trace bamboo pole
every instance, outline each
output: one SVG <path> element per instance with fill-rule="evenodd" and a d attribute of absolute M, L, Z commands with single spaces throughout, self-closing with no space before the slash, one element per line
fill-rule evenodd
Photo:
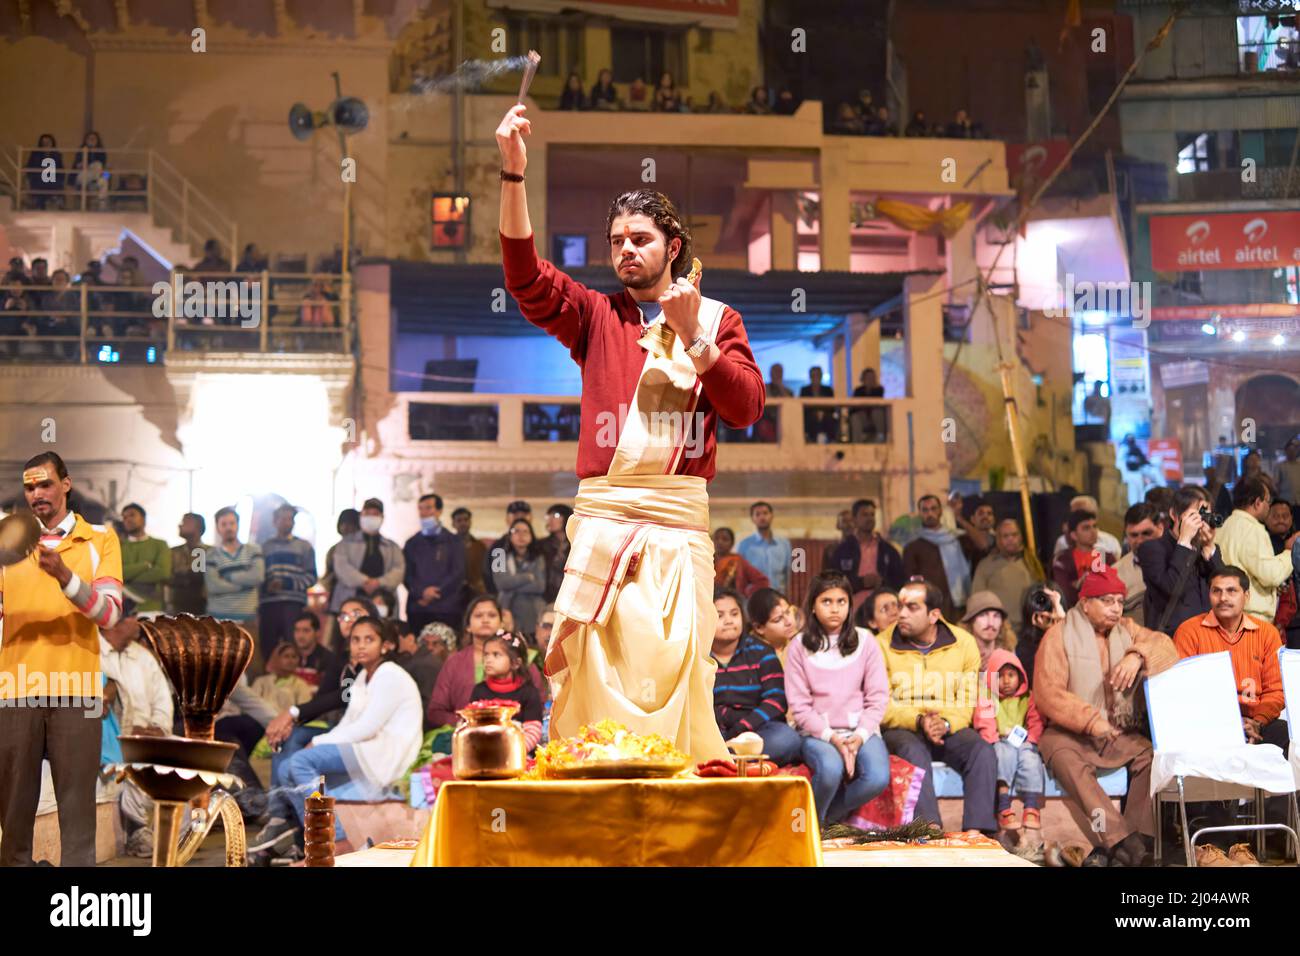
<path fill-rule="evenodd" d="M 1014 356 L 1014 322 L 1008 331 L 1012 336 L 1009 349 L 1005 348 L 998 316 L 989 305 L 994 322 L 994 337 L 998 354 L 998 365 L 1013 461 L 1020 490 L 1023 521 L 1026 534 L 1026 558 L 1030 567 L 1041 579 L 1045 575 L 1037 555 L 1028 487 L 1028 472 L 1020 445 L 1017 409 L 1009 374 L 1015 366 L 1007 354 Z M 1071 146 L 1063 160 L 1051 171 L 1017 215 L 1015 232 L 1018 236 L 1033 209 L 1109 111 L 1148 53 L 1161 45 L 1183 8 L 1176 6 L 1126 71 L 1106 102 L 1088 126 Z M 971 310 L 972 318 L 987 294 L 988 285 L 1008 245 L 1015 245 L 1014 237 L 1012 242 L 1000 247 L 993 261 L 978 284 Z"/>

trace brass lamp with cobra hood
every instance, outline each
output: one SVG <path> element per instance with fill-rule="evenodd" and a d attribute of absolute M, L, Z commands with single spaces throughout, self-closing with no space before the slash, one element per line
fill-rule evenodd
<path fill-rule="evenodd" d="M 658 358 L 667 359 L 671 357 L 677 334 L 666 323 L 661 315 L 658 319 L 647 327 L 637 343 Z M 702 273 L 702 264 L 699 258 L 693 258 L 691 270 L 685 278 L 694 285 Z"/>
<path fill-rule="evenodd" d="M 215 719 L 253 656 L 253 641 L 249 633 L 233 622 L 184 614 L 139 621 L 142 643 L 153 651 L 171 685 L 183 719 L 185 736 L 120 735 L 124 762 L 118 769 L 155 801 L 153 866 L 184 866 L 204 840 L 219 815 L 225 832 L 227 867 L 246 864 L 245 836 L 241 813 L 227 789 L 241 785 L 237 777 L 226 772 L 238 745 L 214 740 Z M 194 824 L 181 842 L 180 829 L 188 802 L 198 802 Z M 210 792 L 215 785 L 223 788 L 209 801 Z"/>

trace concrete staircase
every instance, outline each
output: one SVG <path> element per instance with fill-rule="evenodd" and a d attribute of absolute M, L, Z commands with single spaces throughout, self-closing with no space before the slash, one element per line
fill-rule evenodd
<path fill-rule="evenodd" d="M 0 145 L 0 262 L 19 254 L 28 260 L 39 256 L 48 259 L 51 272 L 62 267 L 75 275 L 84 269 L 87 262 L 119 251 L 139 257 L 144 277 L 151 279 L 201 259 L 203 242 L 212 237 L 220 241 L 232 262 L 239 257 L 237 225 L 210 199 L 202 193 L 163 156 L 151 150 L 109 150 L 109 165 L 114 171 L 113 191 L 108 194 L 110 209 L 92 208 L 56 211 L 20 208 L 16 199 L 26 186 L 24 158 L 28 152 Z M 83 198 L 69 180 L 65 201 L 78 208 Z M 65 150 L 65 161 L 72 158 Z"/>
<path fill-rule="evenodd" d="M 35 257 L 47 258 L 51 272 L 62 267 L 74 275 L 83 271 L 88 261 L 122 251 L 139 257 L 146 276 L 189 264 L 201 258 L 201 249 L 176 240 L 173 230 L 154 223 L 148 212 L 61 212 L 28 210 L 14 211 L 8 198 L 0 201 L 0 262 L 13 256 L 23 256 L 28 262 Z M 155 260 L 152 268 L 145 258 Z"/>

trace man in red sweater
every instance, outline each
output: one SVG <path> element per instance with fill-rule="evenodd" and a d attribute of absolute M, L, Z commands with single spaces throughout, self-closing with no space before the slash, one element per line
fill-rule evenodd
<path fill-rule="evenodd" d="M 583 381 L 577 472 L 581 485 L 567 529 L 572 548 L 556 603 L 557 620 L 545 667 L 559 686 L 552 717 L 553 736 L 573 735 L 580 725 L 611 717 L 639 733 L 660 732 L 700 762 L 728 755 L 713 716 L 713 664 L 708 657 L 715 629 L 713 547 L 709 535 L 707 484 L 716 471 L 716 422 L 743 429 L 761 418 L 765 387 L 739 315 L 721 302 L 701 297 L 697 284 L 685 279 L 692 266 L 692 239 L 670 199 L 649 189 L 623 193 L 612 202 L 606 224 L 611 263 L 625 289 L 610 296 L 587 288 L 537 256 L 525 197 L 526 135 L 532 131 L 522 104 L 509 109 L 496 133 L 502 159 L 500 229 L 506 285 L 527 319 L 563 344 L 580 367 Z M 676 336 L 668 355 L 661 358 L 639 343 L 648 328 L 659 321 Z"/>

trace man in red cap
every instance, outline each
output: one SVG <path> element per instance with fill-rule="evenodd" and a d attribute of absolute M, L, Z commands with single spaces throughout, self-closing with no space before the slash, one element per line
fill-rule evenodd
<path fill-rule="evenodd" d="M 1080 585 L 1078 603 L 1043 635 L 1036 657 L 1034 691 L 1036 706 L 1048 725 L 1038 744 L 1049 771 L 1067 794 L 1067 807 L 1095 847 L 1082 864 L 1086 866 L 1140 866 L 1147 854 L 1147 838 L 1155 835 L 1149 795 L 1153 744 L 1137 727 L 1136 693 L 1141 678 L 1158 673 L 1177 661 L 1177 652 L 1168 636 L 1141 626 L 1122 616 L 1127 589 L 1112 566 L 1085 574 Z M 1122 816 L 1095 779 L 1099 769 L 1128 768 L 1128 799 Z"/>

